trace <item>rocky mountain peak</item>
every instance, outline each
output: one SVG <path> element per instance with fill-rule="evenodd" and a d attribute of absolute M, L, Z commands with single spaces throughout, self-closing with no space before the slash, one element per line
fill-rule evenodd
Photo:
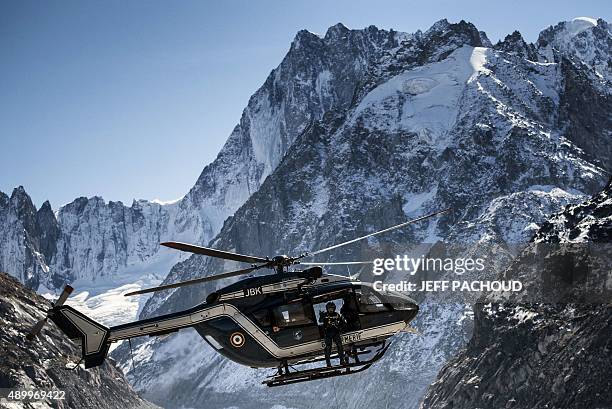
<path fill-rule="evenodd" d="M 23 240 L 31 244 L 34 248 L 38 248 L 41 229 L 37 222 L 37 210 L 30 197 L 21 185 L 13 190 L 11 195 L 9 208 L 5 210 L 14 216 L 14 222 L 16 223 L 22 228 Z"/>
<path fill-rule="evenodd" d="M 45 200 L 39 209 L 39 212 L 49 212 L 53 213 L 53 211 L 49 200 Z"/>
<path fill-rule="evenodd" d="M 447 19 L 445 18 L 439 20 L 432 24 L 432 26 L 425 32 L 425 36 L 435 32 L 442 33 L 443 33 L 449 30 L 451 25 Z"/>
<path fill-rule="evenodd" d="M 519 31 L 514 31 L 513 33 L 506 36 L 503 41 L 499 41 L 494 45 L 494 49 L 498 50 L 532 61 L 538 61 L 538 56 L 537 51 L 534 45 L 526 43 Z"/>
<path fill-rule="evenodd" d="M 328 40 L 336 41 L 344 36 L 346 36 L 350 31 L 350 29 L 340 22 L 328 28 L 325 35 L 325 39 Z"/>
<path fill-rule="evenodd" d="M 18 185 L 20 186 L 15 187 L 12 192 L 11 197 L 23 197 L 28 196 L 26 192 L 24 187 L 22 185 Z"/>
<path fill-rule="evenodd" d="M 303 48 L 317 47 L 322 45 L 323 39 L 317 34 L 305 29 L 302 29 L 297 32 L 291 44 L 290 51 L 294 51 Z"/>
<path fill-rule="evenodd" d="M 490 47 L 491 43 L 484 32 L 478 31 L 473 24 L 462 20 L 457 23 L 450 23 L 445 18 L 433 24 L 425 33 L 419 30 L 413 34 L 398 33 L 394 36 L 399 44 L 387 51 L 369 73 L 363 86 L 356 95 L 357 99 L 362 97 L 373 88 L 398 74 L 427 64 L 441 61 L 445 59 L 455 51 L 463 47 Z"/>
<path fill-rule="evenodd" d="M 50 263 L 53 257 L 56 253 L 57 240 L 59 239 L 60 233 L 60 228 L 55 215 L 50 205 L 49 201 L 45 201 L 42 206 L 38 209 L 36 218 L 40 233 L 39 249 L 45 258 L 46 263 Z M 57 283 L 58 286 L 64 283 Z"/>
<path fill-rule="evenodd" d="M 486 32 L 482 31 L 479 31 L 480 38 L 483 45 L 483 47 L 487 47 L 489 48 L 493 47 L 493 45 L 487 35 Z"/>
<path fill-rule="evenodd" d="M 596 19 L 588 17 L 579 17 L 569 21 L 561 22 L 542 31 L 539 36 L 536 44 L 540 54 L 548 62 L 559 62 L 563 56 L 587 64 L 592 67 L 601 75 L 609 80 L 612 78 L 612 30 L 609 23 L 602 18 Z"/>
<path fill-rule="evenodd" d="M 13 206 L 20 212 L 25 212 L 30 213 L 35 212 L 35 207 L 30 197 L 25 190 L 23 186 L 19 186 L 14 188 L 11 194 L 10 199 Z"/>
<path fill-rule="evenodd" d="M 59 233 L 56 219 L 49 202 L 45 202 L 38 211 L 22 185 L 13 190 L 10 199 L 4 194 L 0 194 L 0 226 L 2 233 L 0 240 L 0 268 L 10 268 L 14 275 L 19 278 L 21 282 L 32 288 L 36 288 L 43 282 L 47 282 L 52 279 L 48 265 L 54 251 L 55 242 Z"/>
<path fill-rule="evenodd" d="M 89 203 L 89 199 L 85 197 L 78 197 L 71 202 L 62 207 L 63 212 L 65 212 L 75 214 L 82 214 L 85 208 L 88 204 Z"/>
<path fill-rule="evenodd" d="M 591 30 L 598 26 L 600 22 L 606 24 L 603 19 L 596 19 L 588 17 L 578 17 L 570 21 L 562 21 L 553 26 L 551 25 L 540 33 L 538 40 L 538 46 L 545 46 L 557 40 L 568 40 L 586 31 Z"/>
<path fill-rule="evenodd" d="M 221 228 L 223 221 L 229 216 L 253 194 L 278 165 L 296 138 L 308 129 L 310 125 L 331 110 L 345 110 L 353 103 L 361 81 L 384 54 L 398 46 L 398 33 L 370 27 L 362 30 L 351 30 L 340 23 L 329 28 L 324 38 L 305 29 L 298 32 L 289 51 L 278 67 L 271 72 L 260 89 L 251 97 L 238 124 L 214 162 L 205 168 L 195 185 L 178 205 L 181 210 L 189 208 L 206 208 L 208 212 L 201 212 L 199 224 L 203 224 L 205 235 L 199 239 L 205 243 Z"/>
<path fill-rule="evenodd" d="M 437 46 L 448 47 L 452 45 L 458 46 L 469 45 L 475 47 L 481 47 L 485 46 L 479 30 L 471 23 L 462 20 L 457 23 L 450 23 L 445 19 L 444 19 L 437 22 L 429 29 L 423 35 L 432 46 Z"/>

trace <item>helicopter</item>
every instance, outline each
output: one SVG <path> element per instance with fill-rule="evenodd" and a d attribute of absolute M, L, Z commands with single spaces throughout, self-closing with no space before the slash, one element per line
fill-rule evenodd
<path fill-rule="evenodd" d="M 322 266 L 333 265 L 372 264 L 368 261 L 320 263 L 302 261 L 307 258 L 444 213 L 451 209 L 445 209 L 379 231 L 319 250 L 294 256 L 280 255 L 270 258 L 242 254 L 178 242 L 165 242 L 161 245 L 181 251 L 249 264 L 249 268 L 138 290 L 124 295 L 131 296 L 161 291 L 233 277 L 252 275 L 208 294 L 204 302 L 186 310 L 115 326 L 109 328 L 93 320 L 65 303 L 74 288 L 67 284 L 59 298 L 48 311 L 46 317 L 35 324 L 26 337 L 31 341 L 37 336 L 48 319 L 54 322 L 66 336 L 80 345 L 85 369 L 103 364 L 111 344 L 142 336 L 166 336 L 181 329 L 193 327 L 214 350 L 233 361 L 254 368 L 276 368 L 276 372 L 262 381 L 269 387 L 357 373 L 366 370 L 383 356 L 390 346 L 389 339 L 400 332 L 416 332 L 408 326 L 418 313 L 419 307 L 415 301 L 403 293 L 375 290 L 372 284 L 349 277 L 333 274 L 324 274 Z M 347 324 L 340 335 L 346 358 L 337 365 L 317 365 L 324 361 L 325 342 L 322 327 L 317 324 L 316 311 L 321 311 L 329 302 L 339 306 Z M 274 269 L 274 274 L 251 275 L 262 269 Z M 339 358 L 336 352 L 331 358 Z"/>

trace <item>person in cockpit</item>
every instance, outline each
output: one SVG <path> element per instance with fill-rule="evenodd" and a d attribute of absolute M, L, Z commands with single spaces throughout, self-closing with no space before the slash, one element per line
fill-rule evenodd
<path fill-rule="evenodd" d="M 360 326 L 359 323 L 359 316 L 356 303 L 353 297 L 349 296 L 343 299 L 343 304 L 340 310 L 340 313 L 343 317 L 347 323 L 346 330 L 358 330 Z"/>

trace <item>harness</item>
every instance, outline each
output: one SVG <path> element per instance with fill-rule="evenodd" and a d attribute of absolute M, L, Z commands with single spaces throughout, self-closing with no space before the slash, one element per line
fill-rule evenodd
<path fill-rule="evenodd" d="M 321 315 L 321 320 L 325 331 L 331 330 L 334 331 L 340 331 L 342 324 L 342 318 L 340 314 L 336 312 L 330 313 L 326 312 Z"/>

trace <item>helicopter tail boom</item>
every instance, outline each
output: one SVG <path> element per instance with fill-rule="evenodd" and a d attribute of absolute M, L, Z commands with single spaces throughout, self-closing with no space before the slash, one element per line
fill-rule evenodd
<path fill-rule="evenodd" d="M 54 307 L 49 312 L 49 318 L 72 340 L 81 345 L 82 351 L 82 358 L 86 368 L 97 366 L 102 364 L 108 352 L 111 343 L 140 336 L 163 336 L 177 331 L 182 328 L 192 327 L 194 320 L 207 319 L 208 313 L 193 314 L 190 310 L 149 319 L 141 320 L 108 328 L 83 314 L 71 307 L 62 305 Z"/>

